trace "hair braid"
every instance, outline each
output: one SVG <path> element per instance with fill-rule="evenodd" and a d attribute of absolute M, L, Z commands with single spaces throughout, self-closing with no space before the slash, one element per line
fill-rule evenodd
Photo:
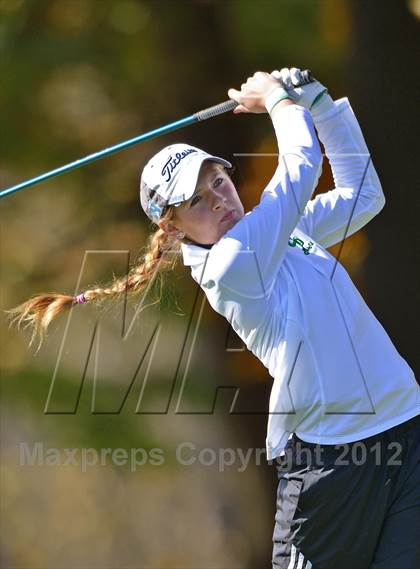
<path fill-rule="evenodd" d="M 152 278 L 173 269 L 179 257 L 180 245 L 180 239 L 169 235 L 160 228 L 151 234 L 146 245 L 144 254 L 130 269 L 127 276 L 116 278 L 107 286 L 96 285 L 91 288 L 87 288 L 84 292 L 76 297 L 59 293 L 45 293 L 33 297 L 16 307 L 6 311 L 9 315 L 10 324 L 16 324 L 19 329 L 22 324 L 33 329 L 29 346 L 39 337 L 38 351 L 41 345 L 50 323 L 56 316 L 66 309 L 70 308 L 76 304 L 83 304 L 87 302 L 93 302 L 100 303 L 107 299 L 114 298 L 126 293 L 140 293 L 145 289 Z M 171 219 L 173 212 L 173 207 L 169 207 L 164 218 Z M 155 302 L 159 302 L 160 296 Z"/>

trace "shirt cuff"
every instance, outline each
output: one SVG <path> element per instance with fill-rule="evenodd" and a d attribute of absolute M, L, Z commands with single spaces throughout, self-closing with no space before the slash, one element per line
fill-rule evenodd
<path fill-rule="evenodd" d="M 343 97 L 335 101 L 333 106 L 331 106 L 328 110 L 323 113 L 319 115 L 313 116 L 314 124 L 317 125 L 339 114 L 350 107 L 350 103 L 347 97 Z"/>

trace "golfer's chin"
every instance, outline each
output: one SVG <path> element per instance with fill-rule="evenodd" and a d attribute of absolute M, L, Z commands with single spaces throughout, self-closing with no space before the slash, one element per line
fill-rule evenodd
<path fill-rule="evenodd" d="M 242 213 L 237 212 L 239 211 L 234 210 L 229 218 L 219 223 L 220 235 L 221 236 L 229 230 L 236 225 L 236 223 L 245 215 Z"/>
<path fill-rule="evenodd" d="M 212 228 L 213 230 L 205 236 L 206 235 L 198 235 L 194 238 L 189 238 L 193 243 L 209 247 L 213 245 L 221 239 L 244 215 L 236 211 L 234 211 L 231 218 L 223 221 L 218 224 L 217 228 Z"/>

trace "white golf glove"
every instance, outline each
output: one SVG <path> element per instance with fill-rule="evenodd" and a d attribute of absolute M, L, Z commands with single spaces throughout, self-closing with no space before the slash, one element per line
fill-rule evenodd
<path fill-rule="evenodd" d="M 281 86 L 291 93 L 296 103 L 310 110 L 314 110 L 322 99 L 331 98 L 329 97 L 327 88 L 317 81 L 312 82 L 299 87 L 295 87 L 302 81 L 302 73 L 300 69 L 296 68 L 283 68 L 279 71 L 275 70 L 270 74 L 280 81 Z"/>

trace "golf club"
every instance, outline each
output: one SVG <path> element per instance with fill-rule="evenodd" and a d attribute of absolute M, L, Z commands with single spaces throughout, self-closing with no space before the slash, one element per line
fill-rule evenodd
<path fill-rule="evenodd" d="M 139 143 L 173 131 L 183 127 L 215 117 L 219 115 L 233 110 L 239 104 L 235 101 L 230 99 L 229 100 L 200 111 L 176 121 L 147 132 L 99 151 L 42 174 L 0 191 L 0 197 L 4 197 L 30 186 L 37 184 L 43 181 L 58 175 L 75 169 L 99 159 L 112 154 Z M 310 70 L 302 71 L 303 81 L 294 87 L 310 83 L 315 80 L 312 75 Z"/>

